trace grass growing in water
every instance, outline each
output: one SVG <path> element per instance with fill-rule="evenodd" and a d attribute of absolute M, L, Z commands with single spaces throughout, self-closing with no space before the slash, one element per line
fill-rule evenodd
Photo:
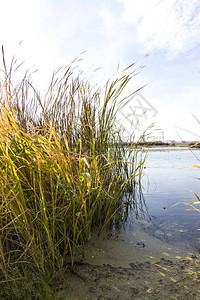
<path fill-rule="evenodd" d="M 105 229 L 107 225 L 123 204 L 122 195 L 127 190 L 134 193 L 137 176 L 141 174 L 142 166 L 142 160 L 138 160 L 138 152 L 137 147 L 127 149 L 132 153 L 130 162 L 125 161 L 122 154 L 124 150 L 120 145 L 122 138 L 120 133 L 116 126 L 116 115 L 119 108 L 118 100 L 122 92 L 135 74 L 127 68 L 120 78 L 107 82 L 104 91 L 91 88 L 89 82 L 85 81 L 74 75 L 72 66 L 60 70 L 54 74 L 45 99 L 41 99 L 39 94 L 28 81 L 26 77 L 16 86 L 12 85 L 13 62 L 8 72 L 6 66 L 3 51 L 4 77 L 0 84 L 0 233 L 0 280 L 2 287 L 0 293 L 1 297 L 20 298 L 33 297 L 43 281 L 34 278 L 46 279 L 47 284 L 42 284 L 43 293 L 37 296 L 44 300 L 46 293 L 50 296 L 49 282 L 65 271 L 69 262 L 73 265 L 76 251 L 86 242 L 90 235 L 91 228 L 97 226 L 101 229 Z M 27 283 L 23 289 L 19 288 L 25 279 Z"/>

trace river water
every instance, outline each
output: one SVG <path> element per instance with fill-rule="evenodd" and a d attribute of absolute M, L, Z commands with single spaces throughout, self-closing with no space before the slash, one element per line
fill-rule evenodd
<path fill-rule="evenodd" d="M 143 178 L 144 193 L 144 197 L 149 208 L 149 213 L 158 217 L 165 216 L 189 216 L 188 212 L 185 211 L 186 206 L 179 204 L 172 208 L 171 206 L 179 202 L 186 202 L 198 201 L 191 192 L 190 190 L 197 193 L 200 193 L 200 183 L 196 178 L 200 177 L 200 170 L 192 165 L 200 165 L 200 149 L 195 149 L 191 150 L 184 147 L 178 147 L 176 148 L 153 148 L 149 150 L 149 154 L 145 166 L 146 166 Z M 164 207 L 167 210 L 163 210 Z"/>
<path fill-rule="evenodd" d="M 113 265 L 121 265 L 125 266 L 132 260 L 143 261 L 148 257 L 154 258 L 172 255 L 174 257 L 180 258 L 181 253 L 199 253 L 200 245 L 200 212 L 191 210 L 189 206 L 182 203 L 194 202 L 199 201 L 191 191 L 200 195 L 200 182 L 197 177 L 200 177 L 200 169 L 193 166 L 195 165 L 200 166 L 200 149 L 195 149 L 191 150 L 185 147 L 171 147 L 169 148 L 159 147 L 148 149 L 148 157 L 145 163 L 144 173 L 142 179 L 142 200 L 138 204 L 141 210 L 136 216 L 134 209 L 129 212 L 128 218 L 120 230 L 116 229 L 108 233 L 106 238 L 98 237 L 94 235 L 86 248 L 85 257 L 88 262 L 97 264 L 102 263 L 110 263 Z M 200 204 L 195 206 L 200 209 Z"/>
<path fill-rule="evenodd" d="M 146 162 L 142 181 L 144 201 L 145 201 L 150 219 L 149 224 L 149 233 L 159 238 L 174 244 L 181 241 L 190 248 L 197 252 L 200 247 L 200 237 L 198 229 L 200 228 L 200 212 L 191 209 L 191 207 L 183 203 L 194 202 L 199 202 L 196 207 L 200 209 L 200 203 L 198 200 L 192 192 L 194 192 L 200 196 L 200 169 L 193 166 L 195 165 L 200 166 L 200 149 L 195 149 L 191 150 L 185 147 L 161 148 L 151 148 L 148 153 L 148 157 Z M 137 221 L 145 227 L 146 223 L 141 220 Z"/>

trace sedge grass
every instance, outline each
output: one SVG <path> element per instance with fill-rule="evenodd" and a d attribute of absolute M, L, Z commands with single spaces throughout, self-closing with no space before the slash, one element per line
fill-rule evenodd
<path fill-rule="evenodd" d="M 0 279 L 2 283 L 16 282 L 16 278 L 22 278 L 31 271 L 41 274 L 51 273 L 52 278 L 60 270 L 65 270 L 69 262 L 73 265 L 77 249 L 88 240 L 92 228 L 97 226 L 101 229 L 105 229 L 109 222 L 119 210 L 123 204 L 122 195 L 126 189 L 134 193 L 136 183 L 142 172 L 142 158 L 138 161 L 139 153 L 136 145 L 130 150 L 132 161 L 125 160 L 123 146 L 116 150 L 116 145 L 121 145 L 122 137 L 116 127 L 116 115 L 119 108 L 118 101 L 121 93 L 132 78 L 133 74 L 128 67 L 122 76 L 112 82 L 108 81 L 103 94 L 99 89 L 93 90 L 88 81 L 82 81 L 78 76 L 74 76 L 72 66 L 62 69 L 54 73 L 51 83 L 43 100 L 26 77 L 16 86 L 12 85 L 12 65 L 7 72 L 3 51 L 4 77 L 0 83 L 0 234 Z M 16 267 L 19 271 L 14 278 L 13 271 Z"/>

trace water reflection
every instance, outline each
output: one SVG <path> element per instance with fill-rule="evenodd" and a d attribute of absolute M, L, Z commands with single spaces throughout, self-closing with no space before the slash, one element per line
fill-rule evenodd
<path fill-rule="evenodd" d="M 142 185 L 143 189 L 141 207 L 144 217 L 138 220 L 133 213 L 130 213 L 126 226 L 126 231 L 130 233 L 133 228 L 139 228 L 145 231 L 163 241 L 174 244 L 179 243 L 183 248 L 192 247 L 194 251 L 198 251 L 200 247 L 200 237 L 198 229 L 200 226 L 200 214 L 196 211 L 189 211 L 184 209 L 190 208 L 183 204 L 174 205 L 179 202 L 188 202 L 197 201 L 196 197 L 192 194 L 190 190 L 194 191 L 195 193 L 200 194 L 200 183 L 197 179 L 199 176 L 199 169 L 190 166 L 200 164 L 198 160 L 200 157 L 200 150 L 198 149 L 190 150 L 186 148 L 152 148 L 149 150 L 148 157 L 144 171 L 144 175 L 142 179 Z"/>
<path fill-rule="evenodd" d="M 189 213 L 185 211 L 186 205 L 178 205 L 172 208 L 172 206 L 178 202 L 186 202 L 196 201 L 194 195 L 188 190 L 192 190 L 198 194 L 200 191 L 199 181 L 195 178 L 199 176 L 199 169 L 190 166 L 200 163 L 198 162 L 196 157 L 200 157 L 200 150 L 198 149 L 190 151 L 189 149 L 185 148 L 158 149 L 152 148 L 149 152 L 149 156 L 146 165 L 145 173 L 142 180 L 144 197 L 150 210 L 150 214 L 157 216 L 162 215 L 178 215 L 176 214 L 185 215 Z"/>

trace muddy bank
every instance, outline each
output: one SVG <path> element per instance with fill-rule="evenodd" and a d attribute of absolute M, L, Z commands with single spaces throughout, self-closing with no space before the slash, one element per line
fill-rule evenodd
<path fill-rule="evenodd" d="M 200 257 L 195 255 L 190 259 L 177 262 L 163 258 L 155 263 L 148 262 L 139 263 L 130 261 L 129 268 L 117 267 L 109 265 L 93 265 L 85 263 L 80 263 L 76 265 L 73 271 L 67 278 L 67 286 L 63 294 L 64 299 L 114 299 L 166 299 L 200 299 L 200 277 L 196 274 L 193 275 L 180 282 L 176 282 L 190 275 L 199 271 L 200 265 Z"/>
<path fill-rule="evenodd" d="M 198 254 L 198 251 L 193 248 L 192 242 L 189 243 L 189 245 L 185 239 L 181 239 L 178 241 L 169 241 L 165 239 L 163 235 L 152 235 L 142 230 L 137 230 L 130 232 L 126 232 L 122 230 L 114 234 L 107 232 L 106 237 L 102 235 L 100 236 L 94 233 L 89 243 L 85 247 L 84 257 L 77 257 L 77 260 L 94 265 L 98 265 L 109 264 L 116 267 L 123 267 L 128 268 L 131 262 L 144 262 L 149 261 L 152 263 L 158 262 L 157 261 L 162 258 L 168 259 L 179 262 L 181 260 L 185 259 L 189 259 L 194 254 Z"/>
<path fill-rule="evenodd" d="M 66 283 L 62 294 L 65 299 L 76 300 L 93 299 L 114 299 L 153 299 L 151 300 L 160 299 L 200 299 L 200 277 L 198 273 L 200 270 L 200 254 L 189 252 L 176 247 L 157 238 L 150 236 L 143 232 L 137 231 L 132 234 L 131 238 L 125 238 L 124 233 L 116 235 L 109 235 L 105 238 L 94 236 L 85 249 L 85 257 L 76 264 L 73 271 L 67 274 Z M 182 281 L 185 277 L 189 277 Z"/>

